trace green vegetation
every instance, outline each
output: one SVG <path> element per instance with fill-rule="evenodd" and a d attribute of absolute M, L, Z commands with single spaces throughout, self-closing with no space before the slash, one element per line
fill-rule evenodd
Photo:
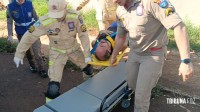
<path fill-rule="evenodd" d="M 79 67 L 71 61 L 69 60 L 68 60 L 65 66 L 65 68 L 71 68 L 72 70 L 81 71 L 81 68 Z"/>
<path fill-rule="evenodd" d="M 157 86 L 152 89 L 151 94 L 151 98 L 156 98 L 163 95 L 163 88 L 157 85 Z"/>
<path fill-rule="evenodd" d="M 186 25 L 187 29 L 190 39 L 190 41 L 191 49 L 195 51 L 196 52 L 200 52 L 200 27 L 195 27 L 192 23 L 188 22 L 186 22 Z"/>
<path fill-rule="evenodd" d="M 195 51 L 196 52 L 200 52 L 200 27 L 198 27 L 194 26 L 191 22 L 187 21 L 185 22 L 187 29 L 190 41 L 190 46 L 191 50 Z M 168 48 L 173 49 L 177 49 L 176 42 L 175 44 L 174 34 L 173 30 L 169 30 L 168 32 L 169 42 Z"/>
<path fill-rule="evenodd" d="M 7 38 L 0 38 L 0 52 L 9 53 L 14 53 L 17 45 L 17 43 L 14 43 L 12 44 L 7 41 Z"/>
<path fill-rule="evenodd" d="M 6 21 L 6 10 L 2 10 L 4 11 L 0 11 L 0 21 Z"/>
<path fill-rule="evenodd" d="M 84 18 L 86 25 L 87 23 L 88 28 L 98 28 L 98 24 L 95 16 L 96 14 L 95 10 L 92 10 L 88 11 L 88 12 L 83 14 L 83 18 Z"/>
<path fill-rule="evenodd" d="M 46 14 L 48 11 L 47 4 L 47 0 L 32 0 L 33 4 L 38 16 L 42 16 Z"/>

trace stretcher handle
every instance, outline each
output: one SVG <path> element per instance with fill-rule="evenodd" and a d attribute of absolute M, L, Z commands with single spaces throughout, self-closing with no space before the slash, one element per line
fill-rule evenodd
<path fill-rule="evenodd" d="M 103 112 L 103 108 L 105 101 L 106 103 L 107 98 L 108 98 L 117 90 L 124 84 L 126 83 L 126 80 L 125 80 L 112 91 L 107 95 L 106 95 L 102 101 L 100 108 L 100 112 Z"/>

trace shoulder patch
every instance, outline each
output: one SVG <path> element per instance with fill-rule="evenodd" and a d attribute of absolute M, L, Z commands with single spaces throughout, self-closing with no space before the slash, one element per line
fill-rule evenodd
<path fill-rule="evenodd" d="M 172 7 L 168 7 L 165 11 L 166 16 L 168 16 L 174 13 L 175 11 L 176 10 Z"/>
<path fill-rule="evenodd" d="M 167 8 L 169 4 L 167 0 L 153 0 L 155 2 L 153 3 L 157 3 L 161 8 Z"/>
<path fill-rule="evenodd" d="M 30 34 L 31 33 L 35 30 L 35 27 L 34 26 L 30 26 L 28 30 Z"/>
<path fill-rule="evenodd" d="M 66 17 L 68 19 L 78 19 L 78 15 L 77 14 L 69 13 L 68 13 Z"/>
<path fill-rule="evenodd" d="M 86 32 L 87 30 L 87 28 L 85 24 L 82 24 L 81 26 L 81 30 L 82 32 Z"/>
<path fill-rule="evenodd" d="M 124 20 L 124 18 L 118 18 L 119 22 L 123 22 Z"/>

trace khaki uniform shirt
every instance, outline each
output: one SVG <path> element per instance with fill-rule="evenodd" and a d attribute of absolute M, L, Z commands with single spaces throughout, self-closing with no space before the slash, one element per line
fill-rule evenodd
<path fill-rule="evenodd" d="M 85 57 L 89 57 L 90 55 L 90 43 L 89 38 L 86 27 L 84 23 L 81 15 L 77 13 L 77 11 L 72 10 L 68 10 L 67 13 L 65 20 L 58 22 L 58 20 L 57 19 L 53 19 L 48 17 L 48 14 L 40 18 L 39 19 L 34 25 L 29 28 L 29 31 L 26 32 L 23 37 L 16 50 L 15 56 L 19 58 L 23 59 L 25 52 L 40 36 L 44 35 L 48 35 L 50 42 L 49 44 L 51 49 L 61 52 L 66 53 L 66 52 L 69 54 L 80 47 L 80 46 L 77 42 L 76 35 L 77 33 L 81 43 L 84 50 L 84 55 Z"/>
<path fill-rule="evenodd" d="M 123 36 L 128 33 L 129 39 L 129 45 L 134 51 L 139 52 L 143 52 L 147 50 L 152 47 L 159 48 L 163 46 L 166 46 L 168 42 L 167 35 L 167 29 L 173 28 L 177 25 L 182 21 L 178 14 L 176 13 L 174 8 L 171 3 L 167 0 L 168 5 L 164 7 L 161 7 L 159 2 L 162 0 L 133 0 L 133 2 L 129 9 L 127 10 L 122 6 L 118 6 L 117 13 L 118 29 L 117 31 L 119 36 Z"/>

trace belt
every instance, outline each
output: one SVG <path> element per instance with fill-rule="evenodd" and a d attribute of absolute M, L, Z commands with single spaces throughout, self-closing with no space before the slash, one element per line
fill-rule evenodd
<path fill-rule="evenodd" d="M 158 48 L 153 48 L 155 47 L 149 49 L 150 52 L 157 51 L 162 49 L 162 47 Z"/>
<path fill-rule="evenodd" d="M 136 54 L 143 56 L 148 56 L 153 55 L 151 54 L 155 51 L 162 50 L 162 47 L 158 48 L 153 48 L 155 47 L 151 48 L 150 48 L 144 52 L 136 52 Z"/>
<path fill-rule="evenodd" d="M 34 22 L 34 18 L 31 18 L 33 19 L 29 22 L 25 23 L 16 23 L 15 21 L 15 25 L 18 26 L 28 26 L 32 23 Z"/>

